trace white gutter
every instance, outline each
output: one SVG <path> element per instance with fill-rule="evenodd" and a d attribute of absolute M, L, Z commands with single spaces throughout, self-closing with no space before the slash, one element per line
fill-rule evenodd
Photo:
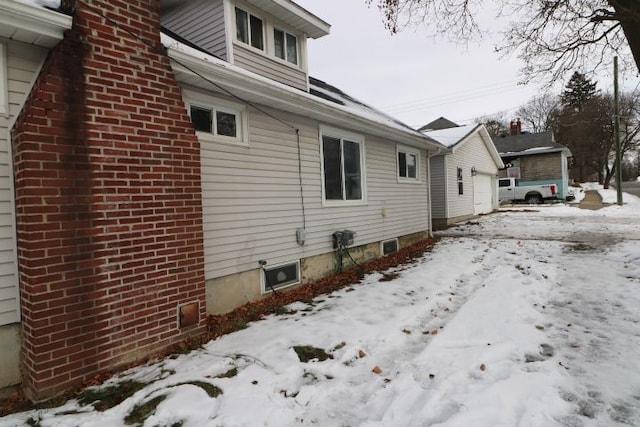
<path fill-rule="evenodd" d="M 34 44 L 40 44 L 49 47 L 55 44 L 53 40 L 60 41 L 63 37 L 64 31 L 71 28 L 72 24 L 72 17 L 67 15 L 44 8 L 28 4 L 15 0 L 2 0 L 0 3 L 0 26 L 4 29 L 31 33 L 39 35 L 43 38 L 42 43 L 34 42 Z M 10 34 L 8 37 L 12 38 Z"/>
<path fill-rule="evenodd" d="M 197 82 L 202 88 L 203 84 L 213 91 L 216 87 L 202 80 L 200 75 L 248 100 L 318 120 L 379 136 L 421 148 L 432 150 L 446 148 L 434 140 L 413 130 L 407 129 L 389 119 L 388 123 L 380 123 L 379 119 L 370 118 L 363 114 L 358 114 L 346 107 L 258 75 L 214 57 L 201 58 L 170 46 L 167 48 L 169 57 L 175 60 L 173 68 L 179 80 L 188 83 Z M 192 77 L 193 82 L 185 81 L 185 77 Z"/>

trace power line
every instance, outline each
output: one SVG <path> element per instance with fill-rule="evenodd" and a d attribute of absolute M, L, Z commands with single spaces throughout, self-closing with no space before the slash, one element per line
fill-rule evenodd
<path fill-rule="evenodd" d="M 451 92 L 444 95 L 434 97 L 422 98 L 418 100 L 404 102 L 385 106 L 384 109 L 391 112 L 395 111 L 404 110 L 408 108 L 418 107 L 427 104 L 438 104 L 449 101 L 453 99 L 467 99 L 471 96 L 479 96 L 488 93 L 496 93 L 496 90 L 503 91 L 506 89 L 511 90 L 515 81 L 496 83 L 471 89 Z"/>

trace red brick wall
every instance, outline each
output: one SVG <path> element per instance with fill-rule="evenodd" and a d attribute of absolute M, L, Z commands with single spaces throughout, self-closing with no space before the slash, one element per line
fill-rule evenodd
<path fill-rule="evenodd" d="M 24 338 L 23 351 L 23 386 L 36 399 L 50 396 L 75 386 L 98 373 L 133 361 L 203 330 L 205 311 L 204 266 L 200 174 L 200 151 L 167 57 L 161 54 L 159 35 L 159 6 L 157 0 L 87 0 L 75 3 L 74 26 L 51 54 L 13 131 L 19 263 Z M 187 328 L 179 327 L 178 307 L 191 302 L 198 303 L 198 324 Z M 128 30 L 144 40 L 138 41 Z"/>

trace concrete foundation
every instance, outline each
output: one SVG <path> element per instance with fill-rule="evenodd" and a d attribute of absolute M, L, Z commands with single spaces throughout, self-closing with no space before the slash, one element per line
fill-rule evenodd
<path fill-rule="evenodd" d="M 430 237 L 429 233 L 426 231 L 420 232 L 402 236 L 398 238 L 398 243 L 399 249 L 405 248 L 429 237 Z"/>
<path fill-rule="evenodd" d="M 452 225 L 460 222 L 469 220 L 478 217 L 478 215 L 471 214 L 469 215 L 464 215 L 452 218 L 433 218 L 432 220 L 434 229 L 437 230 L 445 229 Z"/>
<path fill-rule="evenodd" d="M 259 300 L 263 295 L 261 289 L 261 268 L 247 271 L 218 278 L 212 279 L 206 281 L 206 310 L 207 314 L 219 314 L 226 313 L 236 308 L 249 302 Z"/>
<path fill-rule="evenodd" d="M 223 314 L 249 302 L 258 300 L 269 294 L 262 291 L 262 272 L 260 268 L 209 280 L 206 281 L 206 314 Z M 300 268 L 301 284 L 314 282 L 339 271 L 338 267 L 341 259 L 343 269 L 351 268 L 354 264 L 348 254 L 343 253 L 341 258 L 335 250 L 327 253 L 300 259 Z M 350 255 L 358 263 L 366 262 L 381 257 L 380 241 L 368 244 L 354 247 L 348 249 Z M 399 248 L 406 247 L 428 237 L 427 231 L 398 237 Z M 284 289 L 295 289 L 295 285 Z"/>
<path fill-rule="evenodd" d="M 13 324 L 0 326 L 0 389 L 16 385 L 21 382 L 20 367 L 21 329 L 21 325 L 17 323 Z"/>

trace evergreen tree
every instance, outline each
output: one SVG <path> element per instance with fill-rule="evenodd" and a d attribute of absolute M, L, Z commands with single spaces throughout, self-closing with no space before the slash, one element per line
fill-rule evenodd
<path fill-rule="evenodd" d="M 596 88 L 598 82 L 593 82 L 583 74 L 576 71 L 572 76 L 566 86 L 561 96 L 561 101 L 563 106 L 577 108 L 581 111 L 586 104 L 586 103 L 595 96 L 598 92 Z"/>

